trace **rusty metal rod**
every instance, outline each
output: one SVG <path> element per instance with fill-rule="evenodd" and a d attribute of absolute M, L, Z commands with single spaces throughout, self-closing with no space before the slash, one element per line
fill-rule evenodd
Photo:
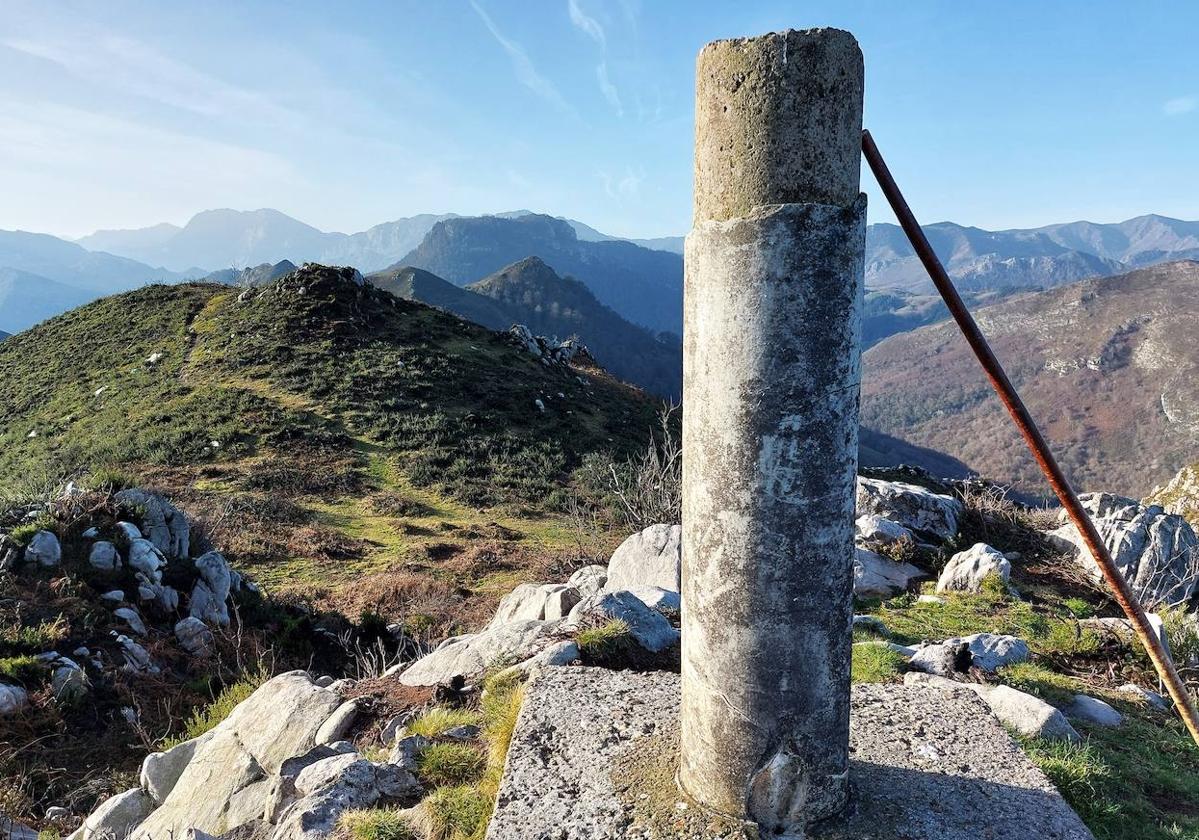
<path fill-rule="evenodd" d="M 863 131 L 862 142 L 863 154 L 906 235 L 1005 407 L 1012 418 L 1057 497 L 1077 528 L 1165 685 L 1195 743 L 1199 746 L 1199 719 L 1192 700 L 1161 641 L 1154 631 L 1137 597 L 1114 562 L 1106 546 L 1012 383 L 965 305 L 899 189 L 869 131 Z"/>

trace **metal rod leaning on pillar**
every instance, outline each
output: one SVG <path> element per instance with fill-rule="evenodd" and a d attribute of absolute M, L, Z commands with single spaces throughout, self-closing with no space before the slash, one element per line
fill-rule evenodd
<path fill-rule="evenodd" d="M 682 637 L 679 785 L 704 807 L 758 824 L 764 837 L 799 836 L 804 825 L 840 811 L 848 795 L 853 540 L 866 198 L 859 193 L 864 59 L 852 34 L 830 28 L 713 42 L 702 50 L 697 60 L 694 224 L 686 243 L 684 310 Z"/>
<path fill-rule="evenodd" d="M 875 177 L 914 249 L 984 370 L 993 387 L 1024 439 L 1054 492 L 1078 530 L 1163 681 L 1193 739 L 1199 746 L 1199 719 L 1192 700 L 1138 599 L 1115 564 L 1106 546 L 1015 388 L 965 305 L 899 189 L 869 131 L 862 131 L 862 151 Z"/>

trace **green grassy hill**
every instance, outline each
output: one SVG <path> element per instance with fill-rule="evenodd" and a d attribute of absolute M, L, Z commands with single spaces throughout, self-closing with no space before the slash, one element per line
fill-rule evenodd
<path fill-rule="evenodd" d="M 4 341 L 0 356 L 0 493 L 25 497 L 72 476 L 118 470 L 166 491 L 224 533 L 234 560 L 270 585 L 326 585 L 450 557 L 482 535 L 539 552 L 565 550 L 574 540 L 563 512 L 573 497 L 581 466 L 622 459 L 645 444 L 659 403 L 598 369 L 549 368 L 499 334 L 363 283 L 353 270 L 312 267 L 251 291 L 210 284 L 152 286 L 95 302 Z"/>

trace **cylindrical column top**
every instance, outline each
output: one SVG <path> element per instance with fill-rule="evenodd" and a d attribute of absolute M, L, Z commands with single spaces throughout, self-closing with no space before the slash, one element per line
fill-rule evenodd
<path fill-rule="evenodd" d="M 700 51 L 697 61 L 697 82 L 694 223 L 743 217 L 756 206 L 785 203 L 817 203 L 849 206 L 859 195 L 864 63 L 857 41 L 849 32 L 828 27 L 711 42 Z"/>

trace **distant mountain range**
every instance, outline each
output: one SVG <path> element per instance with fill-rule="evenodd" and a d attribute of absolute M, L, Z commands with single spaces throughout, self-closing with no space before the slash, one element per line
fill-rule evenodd
<path fill-rule="evenodd" d="M 622 379 L 663 397 L 681 397 L 681 340 L 671 332 L 659 335 L 630 322 L 598 301 L 586 285 L 570 277 L 562 277 L 538 257 L 528 257 L 462 289 L 424 270 L 406 267 L 368 275 L 367 280 L 399 296 L 447 309 L 467 319 L 495 329 L 506 329 L 516 323 L 527 325 L 535 334 L 580 339 L 603 367 Z"/>
<path fill-rule="evenodd" d="M 71 287 L 77 291 L 9 276 L 8 291 L 0 307 L 0 327 L 15 331 L 80 302 L 80 294 L 94 297 L 151 282 L 208 276 L 230 283 L 245 267 L 314 261 L 355 266 L 366 274 L 389 267 L 419 267 L 463 287 L 526 257 L 539 256 L 559 274 L 572 276 L 586 285 L 598 300 L 626 320 L 655 331 L 680 331 L 682 237 L 623 241 L 579 221 L 538 215 L 524 209 L 481 218 L 431 213 L 399 219 L 353 234 L 325 232 L 271 209 L 251 211 L 215 210 L 200 213 L 182 227 L 164 223 L 143 229 L 99 231 L 72 244 L 46 235 L 0 231 L 0 266 Z M 926 232 L 970 303 L 996 302 L 1023 290 L 1050 288 L 1094 276 L 1106 276 L 1167 260 L 1199 257 L 1199 223 L 1149 215 L 1114 224 L 1080 222 L 1023 230 L 987 231 L 946 222 L 927 226 Z M 946 315 L 898 226 L 878 223 L 867 228 L 867 296 L 864 332 L 867 346 L 892 334 L 941 320 Z"/>
<path fill-rule="evenodd" d="M 632 322 L 656 331 L 667 331 L 682 335 L 682 257 L 675 253 L 648 249 L 623 240 L 593 241 L 582 240 L 570 222 L 542 215 L 528 214 L 510 218 L 491 216 L 449 219 L 436 223 L 418 246 L 403 258 L 402 265 L 420 267 L 459 286 L 475 282 L 527 257 L 537 256 L 559 273 L 569 275 L 586 285 L 598 301 Z"/>
<path fill-rule="evenodd" d="M 976 311 L 977 320 L 1053 447 L 1058 459 L 1081 490 L 1104 488 L 1139 498 L 1195 460 L 1199 434 L 1199 261 L 1178 261 L 1035 293 L 1025 293 Z M 1042 478 L 956 327 L 948 321 L 892 336 L 866 352 L 863 359 L 862 423 L 907 443 L 950 454 L 990 478 L 1014 484 L 1020 492 L 1047 495 Z"/>
<path fill-rule="evenodd" d="M 155 268 L 124 257 L 90 251 L 78 245 L 52 236 L 21 231 L 0 231 L 0 328 L 10 332 L 18 332 L 54 315 L 96 298 L 137 287 L 152 282 L 172 282 L 180 279 L 180 275 L 165 269 Z"/>

